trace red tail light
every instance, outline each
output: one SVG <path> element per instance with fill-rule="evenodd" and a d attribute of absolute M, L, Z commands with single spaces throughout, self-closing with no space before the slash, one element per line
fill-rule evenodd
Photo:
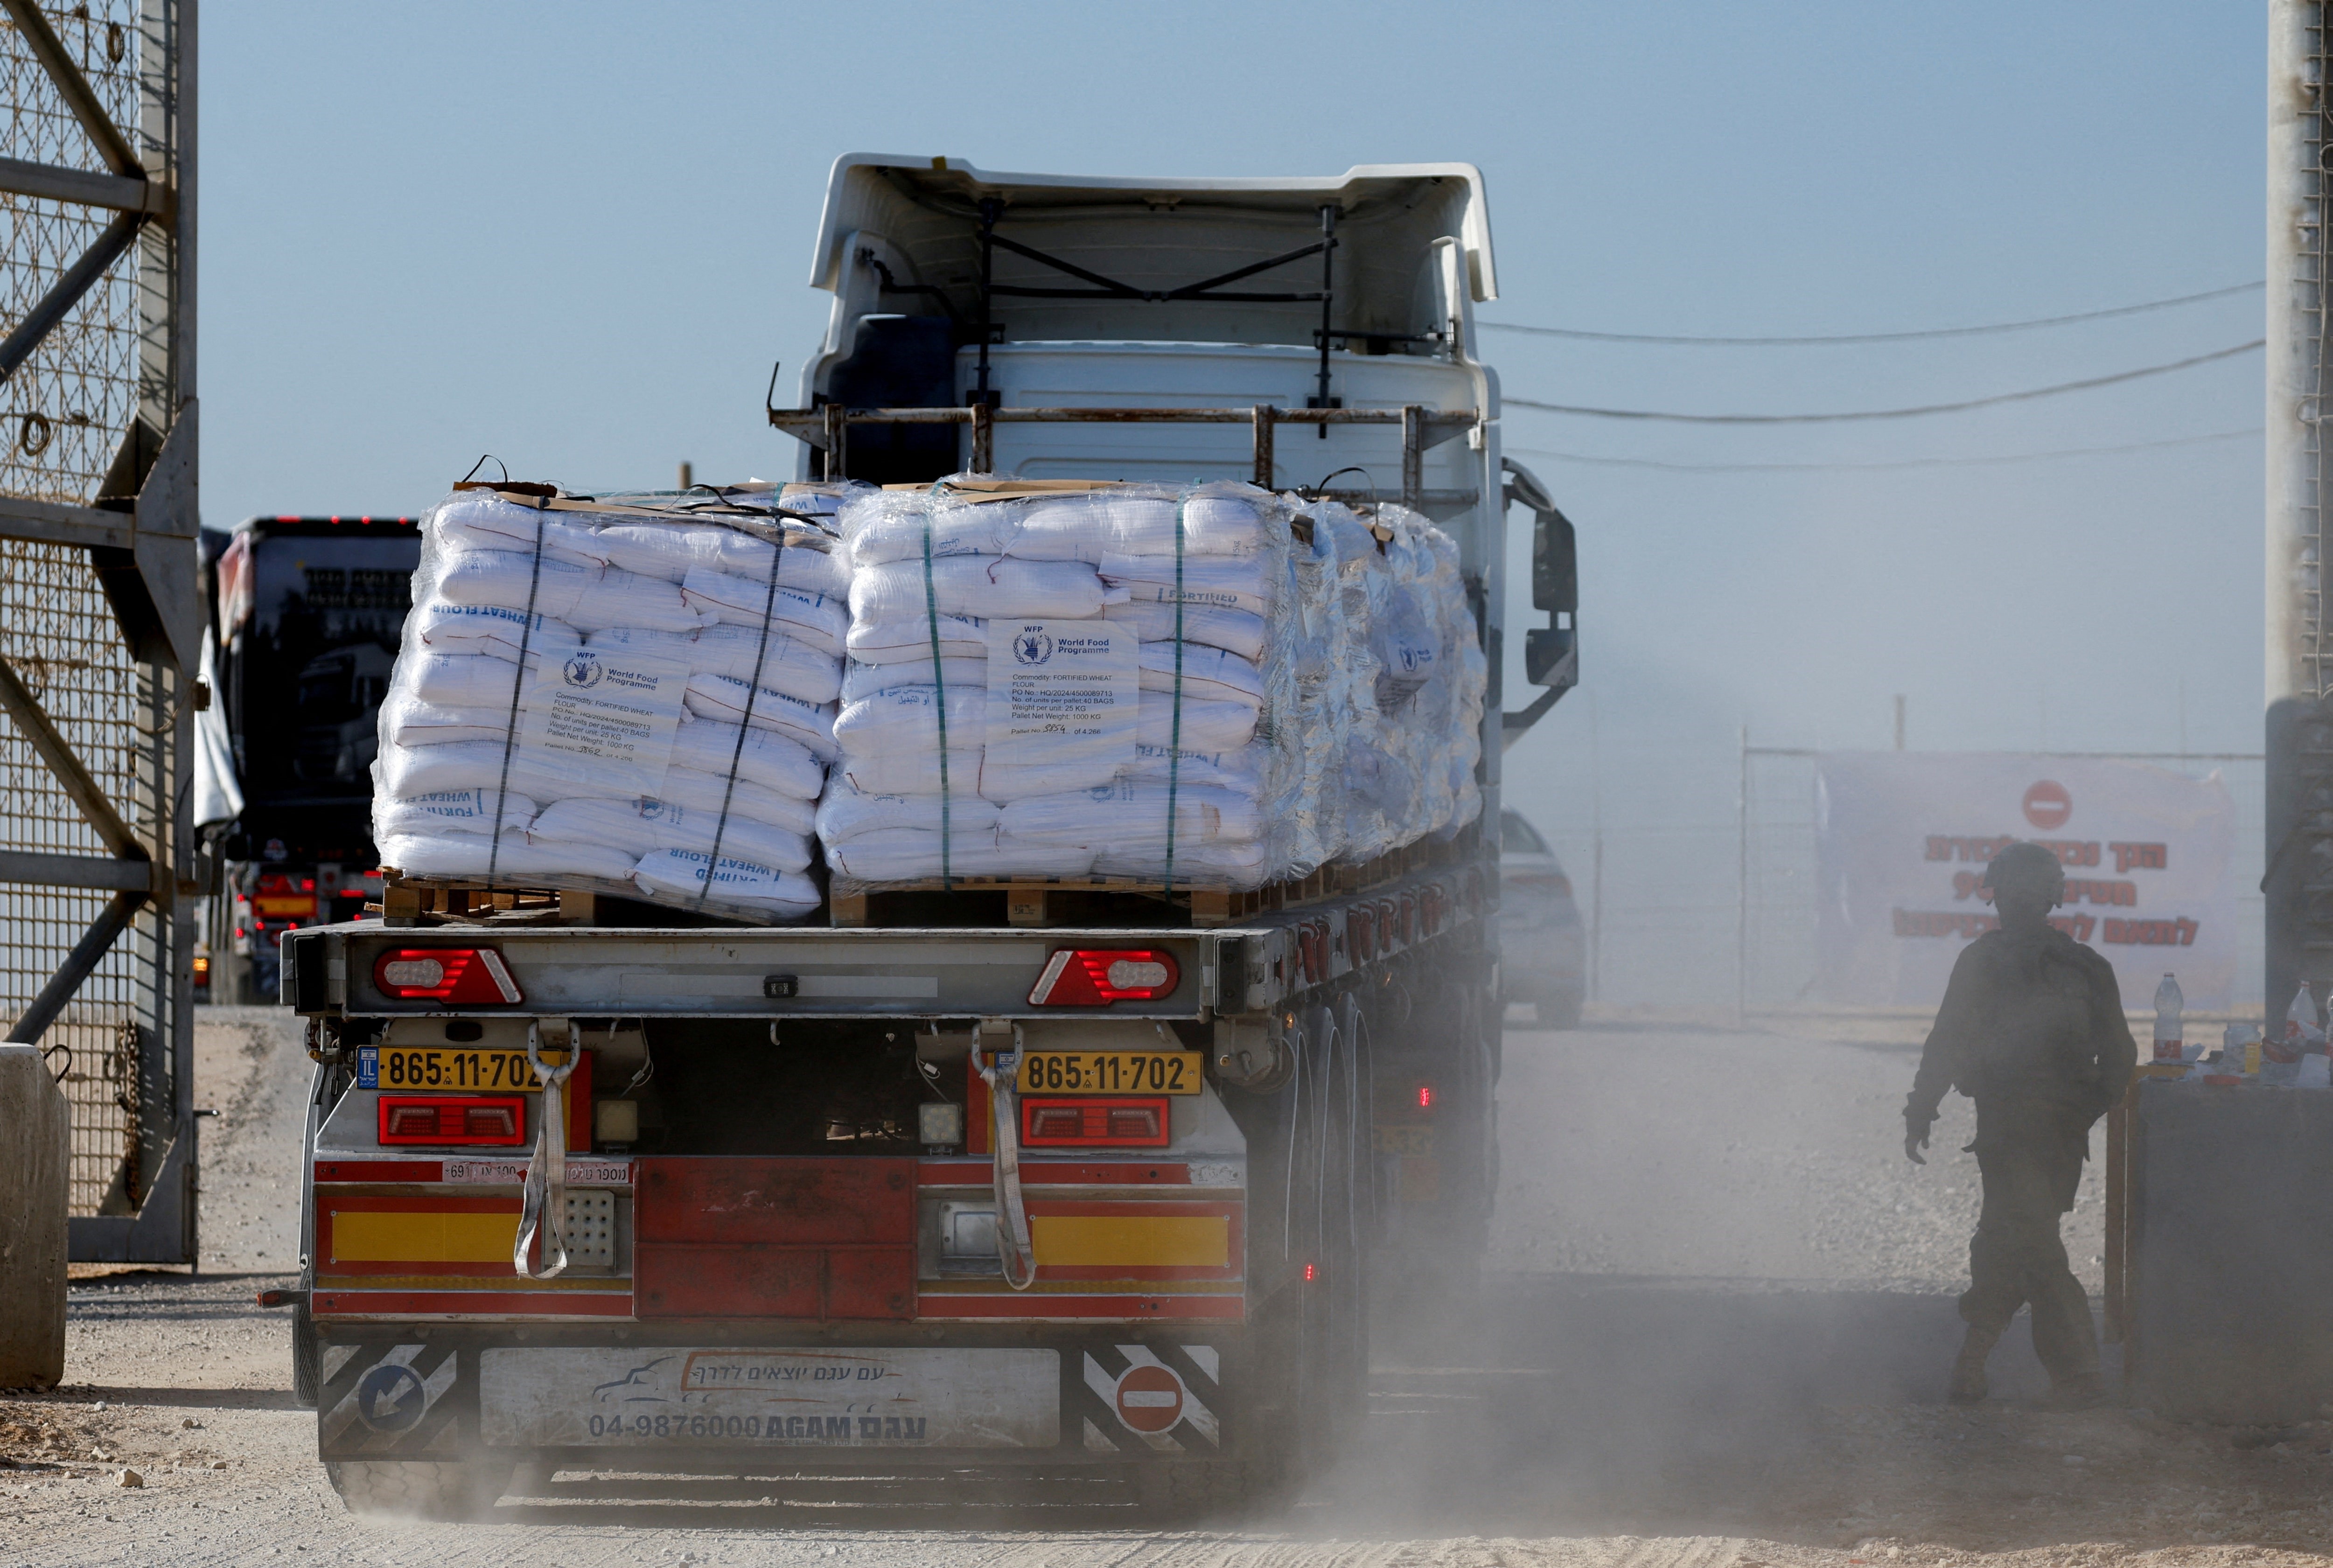
<path fill-rule="evenodd" d="M 1022 1100 L 1022 1143 L 1032 1146 L 1104 1146 L 1163 1147 L 1170 1141 L 1172 1128 L 1166 1097 L 1064 1098 L 1049 1096 Z"/>
<path fill-rule="evenodd" d="M 525 1143 L 525 1099 L 522 1096 L 425 1096 L 384 1095 L 379 1102 L 379 1141 L 384 1145 L 412 1144 L 519 1146 Z"/>
<path fill-rule="evenodd" d="M 1430 1110 L 1434 1103 L 1434 1090 L 1430 1085 L 1419 1085 L 1416 1093 L 1416 1105 L 1421 1110 Z"/>
<path fill-rule="evenodd" d="M 1152 999 L 1170 994 L 1179 983 L 1179 968 L 1171 953 L 1161 950 L 1138 949 L 1063 950 L 1057 950 L 1028 997 L 1032 1006 L 1085 1007 L 1106 1006 L 1121 999 Z"/>
<path fill-rule="evenodd" d="M 375 965 L 375 982 L 382 993 L 392 998 L 434 1000 L 462 1005 L 516 1004 L 524 999 L 498 952 L 493 949 L 428 948 L 389 951 L 381 954 Z"/>

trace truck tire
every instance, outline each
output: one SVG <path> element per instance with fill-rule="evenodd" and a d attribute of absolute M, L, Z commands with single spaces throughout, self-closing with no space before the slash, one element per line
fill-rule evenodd
<path fill-rule="evenodd" d="M 1353 1009 L 1345 1007 L 1332 1020 L 1326 1009 L 1319 1009 L 1311 1034 L 1290 1157 L 1296 1173 L 1297 1215 L 1291 1228 L 1295 1258 L 1320 1268 L 1320 1277 L 1296 1286 L 1291 1396 L 1293 1483 L 1300 1486 L 1328 1472 L 1365 1413 L 1368 1369 L 1366 1192 L 1369 1112 L 1362 1101 Z"/>
<path fill-rule="evenodd" d="M 452 1521 L 480 1517 L 488 1513 L 504 1491 L 511 1467 L 483 1462 L 375 1460 L 326 1461 L 328 1477 L 351 1514 Z"/>
<path fill-rule="evenodd" d="M 292 1384 L 295 1403 L 302 1409 L 314 1409 L 319 1399 L 321 1353 L 310 1307 L 302 1301 L 295 1305 L 292 1319 Z"/>
<path fill-rule="evenodd" d="M 1283 1474 L 1279 1466 L 1261 1457 L 1245 1460 L 1224 1459 L 1176 1460 L 1139 1466 L 1134 1477 L 1143 1512 L 1161 1523 L 1234 1522 L 1283 1506 L 1286 1501 Z"/>

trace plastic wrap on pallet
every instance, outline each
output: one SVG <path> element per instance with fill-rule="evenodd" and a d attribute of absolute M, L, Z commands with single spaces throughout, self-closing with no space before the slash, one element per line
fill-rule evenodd
<path fill-rule="evenodd" d="M 1303 509 L 1291 556 L 1292 598 L 1299 619 L 1291 658 L 1289 706 L 1304 743 L 1296 750 L 1296 776 L 1288 788 L 1289 807 L 1274 824 L 1281 864 L 1310 869 L 1335 861 L 1343 851 L 1343 758 L 1348 724 L 1351 628 L 1344 618 L 1341 588 L 1336 570 L 1337 540 L 1319 515 L 1318 502 Z"/>
<path fill-rule="evenodd" d="M 1324 788 L 1336 798 L 1342 859 L 1360 863 L 1424 838 L 1451 835 L 1480 815 L 1480 733 L 1487 673 L 1453 540 L 1425 518 L 1394 504 L 1378 505 L 1368 520 L 1334 502 L 1307 509 L 1329 553 L 1338 604 L 1332 701 L 1344 712 L 1341 764 Z"/>
<path fill-rule="evenodd" d="M 494 886 L 594 890 L 750 920 L 801 919 L 822 901 L 807 872 L 840 688 L 849 579 L 830 521 L 850 487 L 753 486 L 738 491 L 589 498 L 461 488 L 426 517 L 411 617 L 381 711 L 373 815 L 383 865 L 403 874 Z"/>
<path fill-rule="evenodd" d="M 1486 706 L 1488 664 L 1465 589 L 1456 542 L 1439 528 L 1422 522 L 1419 531 L 1431 556 L 1430 598 L 1440 618 L 1444 655 L 1421 698 L 1431 750 L 1427 758 L 1437 820 L 1433 835 L 1445 839 L 1479 819 L 1483 808 L 1478 772 L 1483 752 L 1482 732 Z"/>
<path fill-rule="evenodd" d="M 1303 812 L 1304 748 L 1330 749 L 1330 708 L 1300 709 L 1295 672 L 1308 616 L 1300 605 L 1290 507 L 1268 492 L 1242 484 L 1009 487 L 946 483 L 859 498 L 843 510 L 852 617 L 832 742 L 839 760 L 819 833 L 835 874 L 868 882 L 1081 875 L 1107 861 L 1107 875 L 1180 885 L 1248 887 L 1311 869 L 1321 836 L 1287 830 L 1289 814 Z"/>

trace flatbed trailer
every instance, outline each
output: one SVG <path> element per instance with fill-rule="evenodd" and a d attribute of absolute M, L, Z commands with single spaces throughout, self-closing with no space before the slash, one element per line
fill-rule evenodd
<path fill-rule="evenodd" d="M 319 1415 L 320 1453 L 350 1506 L 456 1513 L 493 1501 L 521 1468 L 629 1473 L 1114 1475 L 1149 1505 L 1225 1508 L 1282 1494 L 1331 1455 L 1363 1408 L 1372 1304 L 1462 1279 L 1479 1263 L 1495 1182 L 1497 843 L 1476 827 L 1256 892 L 997 879 L 985 886 L 835 892 L 821 926 L 717 925 L 587 894 L 531 901 L 479 886 L 389 887 L 380 918 L 292 932 L 283 942 L 283 1000 L 310 1019 L 312 1095 L 295 1353 Z M 1457 535 L 1493 669 L 1481 820 L 1496 822 L 1499 738 L 1548 707 L 1574 672 L 1570 524 L 1497 451 L 1494 381 L 1473 359 L 1471 305 L 1491 281 L 1479 177 L 1463 165 L 1355 170 L 1339 180 L 1117 182 L 986 175 L 956 162 L 850 158 L 837 165 L 814 281 L 836 292 L 836 320 L 799 409 L 770 416 L 811 443 L 815 475 L 924 481 L 965 466 L 1109 477 L 1224 473 L 1286 484 L 1272 431 L 1369 395 L 1402 443 L 1347 446 L 1370 422 L 1312 420 L 1324 461 L 1355 455 Z M 1554 614 L 1528 663 L 1550 690 L 1528 713 L 1502 718 L 1496 695 L 1507 502 L 1533 512 L 1535 597 Z M 1359 286 L 1288 292 L 1115 284 L 1104 266 L 1254 274 L 1288 263 L 1288 232 L 1308 223 L 1355 251 Z M 1055 227 L 1008 253 L 1090 281 L 1073 295 L 998 270 L 1004 213 Z M 1147 416 L 1222 406 L 1226 375 L 1265 410 L 1242 427 Z M 1001 301 L 1061 301 L 1074 315 L 997 342 Z M 1231 344 L 1193 343 L 1184 310 L 1232 311 Z M 1083 412 L 1053 420 L 1002 417 L 1067 399 Z M 537 1063 L 574 1076 L 542 1090 Z"/>

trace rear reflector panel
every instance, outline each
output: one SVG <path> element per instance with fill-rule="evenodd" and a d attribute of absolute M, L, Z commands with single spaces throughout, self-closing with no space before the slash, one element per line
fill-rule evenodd
<path fill-rule="evenodd" d="M 1070 1007 L 1105 1007 L 1120 1000 L 1153 1000 L 1170 995 L 1179 983 L 1179 967 L 1172 954 L 1162 950 L 1140 949 L 1061 950 L 1056 950 L 1028 997 L 1031 1006 Z"/>
<path fill-rule="evenodd" d="M 427 999 L 459 1006 L 494 1006 L 517 1004 L 524 998 L 500 953 L 493 948 L 393 949 L 380 954 L 374 966 L 375 983 L 385 996 L 403 999 Z"/>
<path fill-rule="evenodd" d="M 481 1146 L 521 1146 L 526 1143 L 525 1099 L 522 1096 L 413 1095 L 384 1094 L 378 1104 L 378 1138 L 382 1145 Z"/>
<path fill-rule="evenodd" d="M 1033 1147 L 1165 1147 L 1172 1138 L 1169 1103 L 1164 1096 L 1093 1098 L 1054 1097 L 1022 1100 L 1022 1142 Z"/>

